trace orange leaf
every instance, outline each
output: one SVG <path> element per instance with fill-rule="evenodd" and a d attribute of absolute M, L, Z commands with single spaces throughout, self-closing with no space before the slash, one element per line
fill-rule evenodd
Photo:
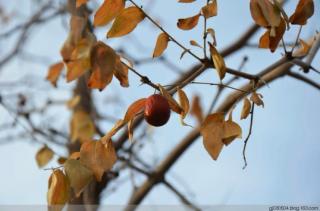
<path fill-rule="evenodd" d="M 112 26 L 107 35 L 107 38 L 118 37 L 123 36 L 133 31 L 140 22 L 145 18 L 145 14 L 138 8 L 134 6 L 125 9 L 117 16 Z"/>
<path fill-rule="evenodd" d="M 146 98 L 142 98 L 132 103 L 128 108 L 124 117 L 124 119 L 123 119 L 125 123 L 129 122 L 131 120 L 139 113 L 143 111 L 145 106 Z"/>
<path fill-rule="evenodd" d="M 68 200 L 69 198 L 69 188 L 70 186 L 67 178 L 63 173 L 61 170 L 57 169 L 58 170 L 54 170 L 49 178 L 48 185 L 47 200 L 49 207 L 49 211 L 51 205 L 54 211 L 61 211 Z"/>
<path fill-rule="evenodd" d="M 225 76 L 226 71 L 226 67 L 225 62 L 223 58 L 219 53 L 215 47 L 210 43 L 209 44 L 210 50 L 212 59 L 216 70 L 217 70 L 220 80 L 222 80 Z"/>
<path fill-rule="evenodd" d="M 107 24 L 111 21 L 124 9 L 125 5 L 125 1 L 123 0 L 104 0 L 103 4 L 101 5 L 97 11 L 94 16 L 94 26 L 102 26 Z"/>
<path fill-rule="evenodd" d="M 289 19 L 289 21 L 293 24 L 301 25 L 305 25 L 306 24 L 308 19 L 314 14 L 314 4 L 313 0 L 300 0 L 293 14 Z"/>
<path fill-rule="evenodd" d="M 202 46 L 195 41 L 194 40 L 190 40 L 190 45 L 195 46 L 200 48 L 204 48 Z"/>
<path fill-rule="evenodd" d="M 214 1 L 201 8 L 202 13 L 207 20 L 209 18 L 217 15 L 217 1 L 215 0 Z"/>
<path fill-rule="evenodd" d="M 182 121 L 181 121 L 183 125 L 187 125 L 183 122 L 183 120 L 186 116 L 188 114 L 189 110 L 190 107 L 188 98 L 185 93 L 184 91 L 179 88 L 178 89 L 178 93 L 180 105 L 182 109 L 182 111 L 180 115 Z"/>
<path fill-rule="evenodd" d="M 80 151 L 80 161 L 83 165 L 92 170 L 97 180 L 97 181 L 101 181 L 102 176 L 104 172 L 110 170 L 116 161 L 117 157 L 113 144 L 111 140 L 109 140 L 106 144 L 102 144 L 102 142 L 100 141 L 89 141 L 82 144 Z"/>
<path fill-rule="evenodd" d="M 190 114 L 196 117 L 199 123 L 201 124 L 203 121 L 203 111 L 202 107 L 200 103 L 200 98 L 197 94 L 196 96 L 194 96 L 192 100 L 192 104 Z"/>
<path fill-rule="evenodd" d="M 112 48 L 100 41 L 93 46 L 91 53 L 92 72 L 88 82 L 88 86 L 91 88 L 96 88 L 101 90 L 107 86 L 112 80 L 116 62 L 117 56 L 115 52 Z"/>
<path fill-rule="evenodd" d="M 51 82 L 51 83 L 55 88 L 56 86 L 56 84 L 59 77 L 64 67 L 64 66 L 63 62 L 60 62 L 56 63 L 50 66 L 49 69 L 46 79 Z"/>
<path fill-rule="evenodd" d="M 313 44 L 310 44 L 301 39 L 299 39 L 300 47 L 300 48 L 295 51 L 294 50 L 293 56 L 296 57 L 301 57 L 306 56 L 309 52 L 312 45 Z"/>
<path fill-rule="evenodd" d="M 165 33 L 160 33 L 158 37 L 156 43 L 153 54 L 153 57 L 157 57 L 161 56 L 165 49 L 167 48 L 169 40 L 170 40 L 167 34 Z"/>
<path fill-rule="evenodd" d="M 235 138 L 241 138 L 242 132 L 241 127 L 236 123 L 231 120 L 228 120 L 223 123 L 223 136 L 222 141 L 226 146 L 230 144 Z"/>
<path fill-rule="evenodd" d="M 185 30 L 190 30 L 194 28 L 198 23 L 200 15 L 200 13 L 194 16 L 182 19 L 178 19 L 178 21 L 177 25 L 180 29 Z"/>

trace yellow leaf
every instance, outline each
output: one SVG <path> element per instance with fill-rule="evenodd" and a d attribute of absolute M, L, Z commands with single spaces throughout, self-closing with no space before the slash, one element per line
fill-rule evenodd
<path fill-rule="evenodd" d="M 115 52 L 112 48 L 100 41 L 93 46 L 91 53 L 92 72 L 89 79 L 88 84 L 89 88 L 96 88 L 101 90 L 105 88 L 112 80 L 113 76 L 113 72 L 115 69 L 115 67 L 117 56 Z"/>
<path fill-rule="evenodd" d="M 264 107 L 264 103 L 262 99 L 261 100 L 262 96 L 262 95 L 255 92 L 253 92 L 250 98 L 250 100 L 254 103 L 259 106 L 262 105 L 262 107 Z"/>
<path fill-rule="evenodd" d="M 196 96 L 194 96 L 192 100 L 192 104 L 190 114 L 196 117 L 198 121 L 198 122 L 200 125 L 203 121 L 203 111 L 202 107 L 200 103 L 200 98 L 197 94 Z"/>
<path fill-rule="evenodd" d="M 231 120 L 228 120 L 223 123 L 223 134 L 222 141 L 225 145 L 229 145 L 235 138 L 241 138 L 242 132 L 241 127 L 236 123 Z"/>
<path fill-rule="evenodd" d="M 145 17 L 144 13 L 138 8 L 134 6 L 125 9 L 117 16 L 110 30 L 107 35 L 107 38 L 118 37 L 123 36 L 129 33 L 135 29 L 136 27 Z"/>
<path fill-rule="evenodd" d="M 70 124 L 70 128 L 71 142 L 74 142 L 78 140 L 81 142 L 83 142 L 91 139 L 95 133 L 95 127 L 92 119 L 88 113 L 82 110 L 76 110 L 73 114 Z"/>
<path fill-rule="evenodd" d="M 190 30 L 192 29 L 198 24 L 199 18 L 201 14 L 200 13 L 194 16 L 182 19 L 178 19 L 178 23 L 177 24 L 178 28 L 182 29 L 183 30 Z"/>
<path fill-rule="evenodd" d="M 203 137 L 203 143 L 205 148 L 211 157 L 216 161 L 222 149 L 224 144 L 222 141 L 224 129 L 223 127 L 224 115 L 220 113 L 214 113 L 216 114 L 212 114 L 208 115 L 201 126 L 200 132 Z"/>
<path fill-rule="evenodd" d="M 111 140 L 109 140 L 106 144 L 102 144 L 102 142 L 100 141 L 89 141 L 82 144 L 80 151 L 80 161 L 83 165 L 92 170 L 97 180 L 98 181 L 102 181 L 101 180 L 103 173 L 111 169 L 116 161 L 117 157 L 113 144 Z"/>
<path fill-rule="evenodd" d="M 56 84 L 59 77 L 64 67 L 64 66 L 63 62 L 60 62 L 56 63 L 50 66 L 49 69 L 46 79 L 51 82 L 51 83 L 55 88 L 56 86 Z"/>
<path fill-rule="evenodd" d="M 89 1 L 87 0 L 76 0 L 76 6 L 77 8 L 83 5 L 84 4 L 85 4 Z"/>
<path fill-rule="evenodd" d="M 251 109 L 251 104 L 248 98 L 244 98 L 243 105 L 241 113 L 241 119 L 246 119 L 250 113 Z"/>
<path fill-rule="evenodd" d="M 180 0 L 177 2 L 182 3 L 191 3 L 197 1 L 195 0 Z"/>
<path fill-rule="evenodd" d="M 47 164 L 53 157 L 54 153 L 49 147 L 45 146 L 41 148 L 36 154 L 36 160 L 39 167 L 41 168 Z"/>
<path fill-rule="evenodd" d="M 54 170 L 49 179 L 48 185 L 47 200 L 49 206 L 49 210 L 54 211 L 61 211 L 68 200 L 69 198 L 69 188 L 70 186 L 67 178 L 63 173 L 61 170 L 57 169 L 58 170 Z"/>
<path fill-rule="evenodd" d="M 201 8 L 202 13 L 207 20 L 209 18 L 217 15 L 217 2 L 216 0 L 212 0 L 214 1 L 205 6 Z"/>
<path fill-rule="evenodd" d="M 172 110 L 177 113 L 180 114 L 184 111 L 183 110 L 173 97 L 169 94 L 167 90 L 159 84 L 158 85 L 158 86 L 162 95 L 168 100 L 169 105 L 171 109 Z"/>
<path fill-rule="evenodd" d="M 182 111 L 180 115 L 181 119 L 181 123 L 184 125 L 188 125 L 185 123 L 184 124 L 183 118 L 184 120 L 187 114 L 188 114 L 189 110 L 190 107 L 188 98 L 185 93 L 184 91 L 179 88 L 178 89 L 178 93 L 180 105 L 182 109 Z"/>
<path fill-rule="evenodd" d="M 125 115 L 123 120 L 124 120 L 125 123 L 129 122 L 131 120 L 138 114 L 144 110 L 145 106 L 146 98 L 142 98 L 132 103 L 128 108 Z"/>
<path fill-rule="evenodd" d="M 128 67 L 124 64 L 123 65 L 122 61 L 121 61 L 119 56 L 117 56 L 117 57 L 113 73 L 115 77 L 119 80 L 121 86 L 124 87 L 129 87 L 128 71 Z"/>
<path fill-rule="evenodd" d="M 226 71 L 226 67 L 225 62 L 223 58 L 216 49 L 210 42 L 209 44 L 210 50 L 212 59 L 216 70 L 217 70 L 220 80 L 222 80 L 225 76 Z"/>
<path fill-rule="evenodd" d="M 102 26 L 107 24 L 111 21 L 124 9 L 125 5 L 125 1 L 123 0 L 104 0 L 103 4 L 101 5 L 97 11 L 94 16 L 94 23 L 93 21 L 94 26 Z"/>
<path fill-rule="evenodd" d="M 170 40 L 167 34 L 165 33 L 160 33 L 158 37 L 156 43 L 153 54 L 153 57 L 157 57 L 161 56 L 165 49 L 167 48 L 169 40 Z"/>
<path fill-rule="evenodd" d="M 64 164 L 64 168 L 67 177 L 70 182 L 70 185 L 73 189 L 78 198 L 83 191 L 86 186 L 90 183 L 93 178 L 93 174 L 92 171 L 83 165 L 81 163 L 79 160 L 72 159 L 68 159 Z"/>
<path fill-rule="evenodd" d="M 200 48 L 204 48 L 202 46 L 195 41 L 194 40 L 190 40 L 190 45 L 195 46 Z"/>
<path fill-rule="evenodd" d="M 306 24 L 308 19 L 314 14 L 314 4 L 313 0 L 300 0 L 293 14 L 289 19 L 289 21 L 293 24 L 301 25 L 305 25 Z"/>

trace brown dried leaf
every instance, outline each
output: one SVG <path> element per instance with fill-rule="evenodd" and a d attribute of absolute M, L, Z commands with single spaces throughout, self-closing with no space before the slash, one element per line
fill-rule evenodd
<path fill-rule="evenodd" d="M 176 101 L 168 92 L 166 89 L 159 84 L 158 85 L 158 86 L 162 95 L 168 100 L 169 105 L 171 109 L 172 110 L 177 113 L 180 114 L 184 111 L 183 110 L 181 107 Z"/>
<path fill-rule="evenodd" d="M 203 121 L 203 111 L 200 101 L 200 97 L 197 95 L 193 97 L 192 102 L 190 114 L 196 117 L 200 125 Z"/>
<path fill-rule="evenodd" d="M 180 115 L 182 120 L 185 118 L 189 111 L 190 106 L 189 104 L 189 100 L 187 96 L 184 91 L 179 88 L 178 89 L 178 93 L 180 105 L 182 109 L 182 111 Z"/>
<path fill-rule="evenodd" d="M 182 19 L 178 19 L 178 23 L 177 24 L 178 28 L 182 29 L 183 30 L 190 30 L 192 29 L 198 24 L 199 18 L 201 14 L 200 13 L 194 16 Z"/>
<path fill-rule="evenodd" d="M 113 166 L 117 159 L 117 157 L 113 144 L 111 140 L 109 140 L 106 144 L 102 144 L 102 142 L 100 141 L 89 141 L 82 144 L 80 151 L 80 161 L 83 165 L 92 170 L 97 180 L 97 181 L 101 181 L 102 176 L 104 172 L 110 170 Z"/>
<path fill-rule="evenodd" d="M 216 113 L 214 114 L 208 115 L 201 126 L 200 132 L 203 137 L 203 143 L 205 148 L 211 157 L 216 161 L 222 149 L 224 144 L 222 141 L 224 129 L 223 126 L 224 119 L 224 115 L 221 113 Z"/>
<path fill-rule="evenodd" d="M 207 20 L 209 18 L 217 15 L 217 2 L 216 0 L 212 0 L 214 1 L 210 3 L 203 7 L 202 6 L 201 12 L 202 10 L 202 13 Z"/>
<path fill-rule="evenodd" d="M 128 121 L 133 120 L 134 117 L 138 114 L 144 110 L 145 106 L 146 98 L 142 98 L 132 103 L 128 108 L 125 115 L 123 120 L 124 120 L 125 123 L 130 122 Z"/>
<path fill-rule="evenodd" d="M 72 159 L 68 159 L 64 164 L 64 169 L 67 177 L 70 182 L 70 185 L 73 189 L 78 198 L 84 189 L 90 182 L 93 178 L 93 174 L 92 171 L 83 165 L 81 163 L 79 160 Z"/>
<path fill-rule="evenodd" d="M 110 22 L 119 15 L 120 12 L 124 9 L 125 5 L 125 1 L 123 0 L 104 0 L 103 4 L 101 5 L 97 11 L 94 16 L 94 23 L 93 21 L 94 26 L 102 26 L 107 24 Z"/>
<path fill-rule="evenodd" d="M 47 146 L 45 146 L 41 148 L 36 154 L 36 160 L 39 168 L 41 168 L 45 166 L 53 157 L 54 156 L 54 152 Z"/>
<path fill-rule="evenodd" d="M 46 79 L 51 82 L 51 83 L 55 88 L 56 86 L 56 84 L 59 77 L 64 67 L 64 66 L 63 62 L 60 62 L 56 63 L 50 66 L 48 72 Z"/>
<path fill-rule="evenodd" d="M 165 33 L 160 33 L 158 37 L 156 43 L 153 54 L 153 58 L 156 57 L 157 57 L 161 56 L 164 51 L 167 47 L 170 40 L 169 36 Z"/>
<path fill-rule="evenodd" d="M 95 127 L 93 121 L 91 117 L 88 113 L 83 110 L 81 110 L 79 109 L 74 112 L 70 122 L 70 130 L 71 142 L 74 142 L 78 140 L 81 142 L 84 142 L 91 139 L 95 133 Z"/>
<path fill-rule="evenodd" d="M 277 49 L 278 45 L 282 38 L 285 32 L 286 28 L 285 22 L 282 18 L 282 20 L 279 26 L 274 28 L 275 36 L 271 36 L 271 30 L 269 29 L 262 35 L 259 41 L 259 48 L 269 48 L 271 52 L 273 52 Z"/>
<path fill-rule="evenodd" d="M 210 42 L 209 44 L 210 50 L 212 59 L 216 70 L 217 70 L 220 80 L 222 80 L 225 76 L 226 71 L 226 67 L 225 62 L 223 58 L 216 49 Z"/>
<path fill-rule="evenodd" d="M 78 150 L 77 152 L 73 152 L 69 157 L 69 159 L 73 159 L 78 160 L 80 157 L 80 153 Z"/>
<path fill-rule="evenodd" d="M 138 8 L 134 6 L 132 6 L 122 10 L 122 11 L 116 18 L 112 26 L 107 35 L 107 38 L 118 37 L 123 36 L 133 31 L 140 22 L 145 18 L 145 14 Z"/>
<path fill-rule="evenodd" d="M 226 146 L 230 144 L 233 140 L 237 138 L 241 138 L 242 132 L 241 127 L 236 123 L 231 120 L 228 120 L 223 123 L 223 136 L 222 141 Z"/>
<path fill-rule="evenodd" d="M 304 25 L 306 24 L 308 19 L 314 14 L 314 4 L 313 0 L 300 0 L 295 10 L 295 11 L 289 19 L 289 21 L 293 24 L 300 25 Z"/>
<path fill-rule="evenodd" d="M 79 95 L 77 95 L 75 96 L 66 102 L 66 106 L 70 109 L 74 109 L 79 103 L 81 99 L 81 96 Z"/>
<path fill-rule="evenodd" d="M 88 84 L 89 88 L 96 88 L 100 90 L 104 89 L 112 80 L 113 76 L 113 71 L 115 70 L 115 66 L 117 58 L 117 56 L 115 52 L 112 48 L 100 41 L 93 46 L 91 54 L 92 72 L 89 79 Z"/>
<path fill-rule="evenodd" d="M 253 92 L 250 98 L 250 100 L 254 103 L 259 106 L 262 105 L 262 107 L 264 107 L 264 103 L 262 99 L 263 96 L 261 94 L 254 92 Z"/>
<path fill-rule="evenodd" d="M 112 136 L 116 134 L 116 132 L 120 130 L 126 123 L 122 120 L 118 120 L 113 127 L 105 136 L 101 138 L 101 142 L 104 144 L 107 144 L 108 142 L 109 141 L 110 141 Z"/>
<path fill-rule="evenodd" d="M 305 40 L 299 39 L 300 47 L 300 48 L 295 51 L 294 50 L 293 56 L 296 57 L 302 57 L 306 56 L 309 52 L 311 48 L 311 45 L 304 41 Z"/>
<path fill-rule="evenodd" d="M 244 98 L 243 103 L 243 105 L 241 113 L 241 119 L 246 119 L 250 113 L 251 109 L 251 104 L 248 98 Z"/>
<path fill-rule="evenodd" d="M 69 190 L 70 186 L 67 178 L 63 173 L 61 170 L 57 169 L 58 170 L 54 170 L 49 178 L 48 184 L 47 201 L 49 208 L 49 210 L 60 211 L 62 210 L 66 202 L 68 201 L 69 197 Z"/>

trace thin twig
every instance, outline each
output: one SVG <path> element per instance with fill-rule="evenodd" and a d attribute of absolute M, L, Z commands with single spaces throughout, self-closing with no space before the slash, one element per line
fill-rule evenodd
<path fill-rule="evenodd" d="M 230 86 L 225 84 L 219 83 L 202 82 L 198 82 L 192 81 L 191 84 L 198 84 L 209 85 L 213 86 L 224 87 L 228 88 L 242 92 L 247 93 L 247 91 L 243 90 L 233 87 Z"/>
<path fill-rule="evenodd" d="M 247 144 L 250 137 L 252 133 L 253 123 L 254 113 L 254 109 L 255 105 L 253 102 L 252 105 L 250 113 L 250 122 L 249 131 L 247 136 L 244 142 L 243 153 L 244 164 L 243 168 L 244 170 L 247 166 L 246 151 Z"/>

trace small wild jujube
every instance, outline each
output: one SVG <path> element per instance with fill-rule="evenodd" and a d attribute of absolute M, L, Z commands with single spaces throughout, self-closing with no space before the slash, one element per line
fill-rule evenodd
<path fill-rule="evenodd" d="M 156 126 L 156 127 L 161 126 L 167 123 L 170 117 L 170 107 L 168 102 L 166 98 L 161 95 L 157 94 L 152 94 L 154 95 L 149 96 L 146 101 L 145 104 L 144 117 L 147 122 L 151 125 Z"/>

